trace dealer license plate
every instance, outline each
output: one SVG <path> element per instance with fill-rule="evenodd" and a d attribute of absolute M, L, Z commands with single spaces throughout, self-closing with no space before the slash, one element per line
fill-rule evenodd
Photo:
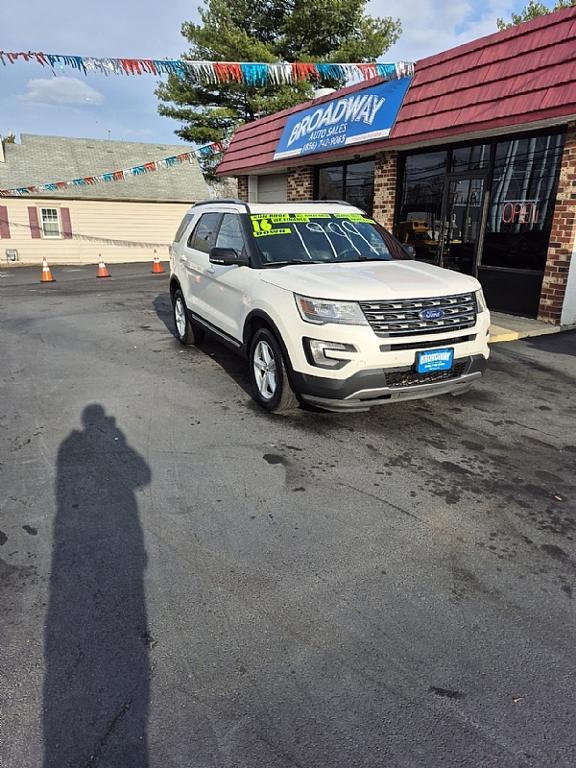
<path fill-rule="evenodd" d="M 447 348 L 445 349 L 436 349 L 428 351 L 417 352 L 417 369 L 418 373 L 425 373 L 448 370 L 452 368 L 454 356 L 454 348 Z"/>

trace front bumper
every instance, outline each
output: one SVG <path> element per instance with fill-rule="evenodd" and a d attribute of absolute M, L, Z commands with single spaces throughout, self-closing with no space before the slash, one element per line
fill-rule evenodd
<path fill-rule="evenodd" d="M 457 394 L 469 388 L 470 384 L 481 377 L 486 369 L 487 359 L 482 355 L 473 355 L 466 358 L 456 358 L 455 365 L 460 365 L 458 375 L 426 379 L 421 383 L 410 383 L 403 386 L 403 380 L 417 380 L 410 368 L 399 368 L 360 371 L 346 379 L 334 379 L 293 372 L 292 383 L 302 399 L 308 403 L 332 411 L 365 411 L 374 406 L 405 400 L 421 399 L 450 393 Z M 394 378 L 395 383 L 391 386 L 386 375 L 390 379 Z"/>

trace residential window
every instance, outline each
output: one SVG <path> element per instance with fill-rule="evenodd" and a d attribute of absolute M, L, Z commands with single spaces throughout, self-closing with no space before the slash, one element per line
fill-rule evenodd
<path fill-rule="evenodd" d="M 59 214 L 57 209 L 49 208 L 41 208 L 41 218 L 42 234 L 44 238 L 61 238 L 61 232 Z"/>

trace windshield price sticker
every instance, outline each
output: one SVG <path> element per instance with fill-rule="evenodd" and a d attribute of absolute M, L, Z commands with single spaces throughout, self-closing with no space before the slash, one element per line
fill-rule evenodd
<path fill-rule="evenodd" d="M 306 223 L 313 219 L 321 218 L 323 219 L 331 217 L 331 214 L 315 214 L 285 213 L 287 214 L 252 214 L 250 217 L 252 222 L 259 221 L 268 221 L 274 223 L 290 223 L 299 222 Z"/>
<path fill-rule="evenodd" d="M 345 219 L 354 222 L 364 222 L 374 224 L 375 222 L 373 219 L 363 214 L 340 214 L 336 213 L 338 214 L 334 214 L 334 217 L 340 219 Z"/>
<path fill-rule="evenodd" d="M 253 235 L 255 237 L 259 237 L 277 235 L 286 235 L 292 233 L 292 229 L 288 228 L 280 228 L 278 229 L 274 229 L 267 231 L 259 231 L 254 228 Z M 254 222 L 255 226 L 258 222 Z"/>
<path fill-rule="evenodd" d="M 287 219 L 282 219 L 278 221 L 273 220 L 278 217 L 267 216 L 269 217 L 251 217 L 252 219 L 253 233 L 254 237 L 258 237 L 274 235 L 291 234 L 292 230 L 290 227 L 274 228 L 274 224 L 281 223 L 287 223 Z"/>
<path fill-rule="evenodd" d="M 271 235 L 291 235 L 294 231 L 292 227 L 285 226 L 291 224 L 304 224 L 310 231 L 325 232 L 319 221 L 333 220 L 327 224 L 327 231 L 333 234 L 339 234 L 345 236 L 351 234 L 361 235 L 354 227 L 354 223 L 375 224 L 374 220 L 363 214 L 348 213 L 344 214 L 329 214 L 317 213 L 307 214 L 290 213 L 286 214 L 255 214 L 250 216 L 254 237 L 261 237 Z M 342 225 L 346 231 L 342 230 Z"/>

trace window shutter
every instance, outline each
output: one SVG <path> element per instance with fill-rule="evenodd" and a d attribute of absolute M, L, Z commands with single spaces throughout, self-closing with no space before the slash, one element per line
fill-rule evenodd
<path fill-rule="evenodd" d="M 10 232 L 8 216 L 8 211 L 7 206 L 0 206 L 0 239 L 10 239 Z"/>
<path fill-rule="evenodd" d="M 72 230 L 71 223 L 70 212 L 69 208 L 61 208 L 60 215 L 61 213 L 62 233 L 64 239 L 72 239 Z"/>
<path fill-rule="evenodd" d="M 34 207 L 28 207 L 29 222 L 31 235 L 32 238 L 41 238 L 41 231 L 39 226 L 38 213 L 37 209 Z"/>

